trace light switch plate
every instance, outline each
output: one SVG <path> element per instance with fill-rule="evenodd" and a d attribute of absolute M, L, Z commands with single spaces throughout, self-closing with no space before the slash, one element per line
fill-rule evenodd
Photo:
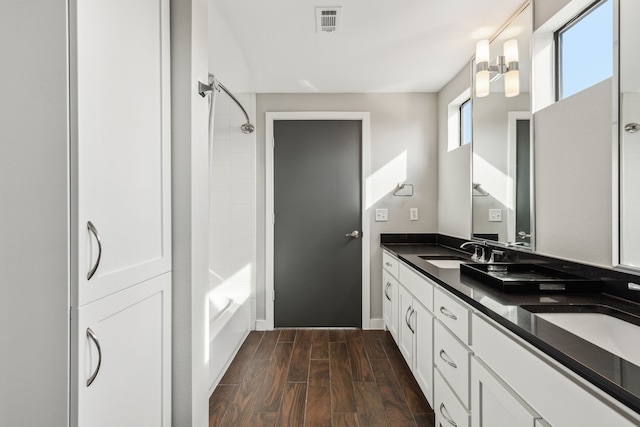
<path fill-rule="evenodd" d="M 416 221 L 419 219 L 418 214 L 418 208 L 410 208 L 410 220 L 412 221 Z"/>
<path fill-rule="evenodd" d="M 501 222 L 502 220 L 502 210 L 500 209 L 489 209 L 489 222 Z"/>
<path fill-rule="evenodd" d="M 388 210 L 386 209 L 376 209 L 375 212 L 375 221 L 378 222 L 383 222 L 388 221 Z"/>

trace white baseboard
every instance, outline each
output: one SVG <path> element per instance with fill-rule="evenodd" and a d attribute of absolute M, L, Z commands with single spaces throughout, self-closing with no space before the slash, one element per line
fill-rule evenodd
<path fill-rule="evenodd" d="M 264 331 L 268 330 L 268 324 L 267 320 L 260 319 L 256 319 L 255 324 L 255 330 L 260 331 Z"/>
<path fill-rule="evenodd" d="M 362 329 L 377 330 L 384 330 L 384 320 L 381 318 L 370 319 L 369 326 Z M 268 321 L 260 319 L 255 319 L 255 330 L 260 331 L 264 331 L 268 330 Z"/>
<path fill-rule="evenodd" d="M 383 330 L 384 328 L 384 320 L 381 318 L 373 318 L 371 319 L 370 320 L 369 327 L 366 329 L 377 330 Z"/>

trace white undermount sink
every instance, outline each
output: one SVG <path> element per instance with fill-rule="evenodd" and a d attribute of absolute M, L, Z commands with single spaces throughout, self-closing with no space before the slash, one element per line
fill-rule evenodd
<path fill-rule="evenodd" d="M 465 260 L 447 259 L 439 259 L 437 260 L 427 260 L 429 263 L 439 268 L 444 269 L 459 269 L 461 263 L 469 262 Z"/>
<path fill-rule="evenodd" d="M 636 325 L 606 314 L 581 312 L 569 313 L 546 313 L 536 312 L 536 316 L 588 341 L 640 367 L 640 326 Z"/>

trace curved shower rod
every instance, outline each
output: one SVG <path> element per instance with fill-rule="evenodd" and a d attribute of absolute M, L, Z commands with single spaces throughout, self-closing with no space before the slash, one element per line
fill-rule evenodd
<path fill-rule="evenodd" d="M 221 83 L 211 74 L 209 76 L 209 84 L 205 84 L 201 82 L 198 82 L 198 90 L 200 95 L 204 97 L 210 92 L 214 90 L 223 90 L 227 95 L 231 97 L 236 104 L 237 104 L 244 114 L 246 121 L 241 127 L 242 132 L 246 134 L 254 133 L 255 127 L 251 123 L 248 115 L 245 109 L 233 94 Z"/>

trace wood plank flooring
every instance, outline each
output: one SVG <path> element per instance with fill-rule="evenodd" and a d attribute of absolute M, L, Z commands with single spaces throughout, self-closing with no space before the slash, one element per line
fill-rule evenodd
<path fill-rule="evenodd" d="M 367 331 L 347 329 L 284 329 L 264 332 L 251 331 L 209 401 L 209 426 L 258 427 L 262 426 L 323 427 L 357 426 L 362 427 L 434 427 L 434 413 L 423 395 L 390 334 L 384 331 Z"/>

